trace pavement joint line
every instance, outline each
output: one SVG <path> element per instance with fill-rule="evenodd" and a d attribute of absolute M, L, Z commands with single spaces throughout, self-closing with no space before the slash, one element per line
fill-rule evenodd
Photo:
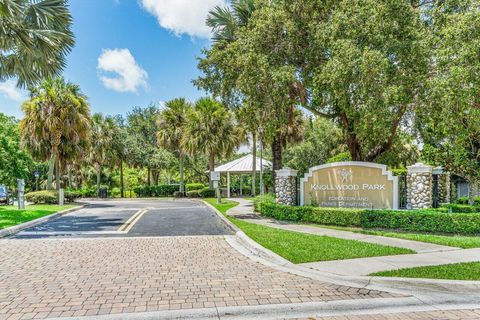
<path fill-rule="evenodd" d="M 133 215 L 122 225 L 121 225 L 117 231 L 121 232 L 125 232 L 125 231 L 135 220 L 139 215 L 143 215 L 145 209 L 141 209 L 138 211 Z"/>

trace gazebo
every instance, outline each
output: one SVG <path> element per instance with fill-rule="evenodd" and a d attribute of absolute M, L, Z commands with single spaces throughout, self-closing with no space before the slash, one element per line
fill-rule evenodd
<path fill-rule="evenodd" d="M 215 172 L 226 173 L 227 175 L 227 197 L 230 198 L 230 189 L 231 175 L 239 175 L 248 174 L 253 172 L 253 157 L 250 153 L 248 155 L 219 166 L 215 168 Z M 263 166 L 263 170 L 271 168 L 272 164 L 270 161 L 256 157 L 256 171 L 260 173 L 260 167 Z"/>

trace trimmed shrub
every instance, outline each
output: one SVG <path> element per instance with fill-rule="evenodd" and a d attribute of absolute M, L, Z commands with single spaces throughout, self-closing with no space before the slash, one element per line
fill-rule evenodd
<path fill-rule="evenodd" d="M 191 190 L 186 192 L 186 196 L 190 198 L 199 198 L 200 196 L 200 190 Z"/>
<path fill-rule="evenodd" d="M 449 213 L 432 210 L 406 211 L 384 210 L 346 209 L 337 208 L 315 207 L 308 206 L 300 207 L 295 207 L 285 206 L 269 203 L 264 203 L 260 206 L 262 215 L 274 218 L 280 220 L 286 220 L 329 225 L 346 226 L 355 226 L 365 228 L 394 229 L 407 231 L 422 232 L 445 233 L 472 234 L 480 234 L 480 214 L 462 213 Z"/>
<path fill-rule="evenodd" d="M 185 185 L 185 189 L 187 192 L 190 191 L 196 190 L 200 190 L 206 187 L 204 184 L 200 183 L 189 183 Z"/>
<path fill-rule="evenodd" d="M 179 191 L 180 187 L 177 183 L 173 185 L 163 185 L 149 186 L 145 186 L 135 187 L 134 190 L 135 194 L 139 197 L 172 197 L 176 191 Z"/>
<path fill-rule="evenodd" d="M 469 198 L 467 197 L 461 197 L 455 200 L 455 204 L 468 205 L 469 203 Z M 474 200 L 474 206 L 480 206 L 480 197 L 475 197 Z"/>
<path fill-rule="evenodd" d="M 26 201 L 36 204 L 58 204 L 58 191 L 49 190 L 45 190 L 43 191 L 38 191 L 32 192 L 25 194 Z M 82 195 L 71 191 L 64 191 L 65 202 L 73 202 Z"/>
<path fill-rule="evenodd" d="M 202 188 L 204 189 L 199 190 L 199 196 L 203 198 L 208 198 L 215 197 L 215 189 L 212 189 L 208 187 Z"/>
<path fill-rule="evenodd" d="M 55 191 L 50 191 L 44 190 L 46 191 L 38 191 L 32 192 L 25 194 L 25 197 L 26 201 L 31 202 L 35 204 L 54 204 L 58 203 L 58 193 Z"/>
<path fill-rule="evenodd" d="M 65 200 L 68 202 L 73 202 L 77 199 L 82 197 L 82 196 L 79 192 L 71 191 L 66 191 L 64 192 Z"/>
<path fill-rule="evenodd" d="M 261 212 L 261 206 L 266 203 L 273 204 L 275 204 L 276 199 L 274 194 L 263 194 L 265 195 L 260 195 L 255 197 L 253 201 L 254 208 L 255 212 Z"/>
<path fill-rule="evenodd" d="M 480 207 L 476 206 L 465 205 L 457 204 L 444 204 L 440 208 L 436 209 L 442 212 L 447 212 L 447 213 L 451 211 L 453 213 L 477 213 L 480 211 Z"/>

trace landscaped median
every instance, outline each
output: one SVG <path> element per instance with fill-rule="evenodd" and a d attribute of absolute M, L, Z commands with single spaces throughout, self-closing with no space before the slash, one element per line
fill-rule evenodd
<path fill-rule="evenodd" d="M 251 223 L 236 219 L 227 215 L 226 212 L 231 208 L 235 207 L 238 203 L 231 201 L 223 200 L 223 204 L 217 204 L 216 199 L 206 199 L 206 201 L 222 213 L 249 237 L 261 245 L 288 260 L 294 263 L 300 263 L 335 260 L 392 255 L 415 253 L 413 251 L 406 249 L 367 243 L 358 241 L 341 239 L 332 237 L 314 235 L 277 229 Z"/>
<path fill-rule="evenodd" d="M 409 268 L 389 271 L 385 271 L 372 274 L 372 276 L 395 277 L 418 278 L 438 279 L 459 280 L 472 280 L 476 281 L 480 280 L 480 262 L 470 262 L 466 263 L 461 263 L 432 266 Z"/>
<path fill-rule="evenodd" d="M 63 206 L 55 205 L 30 205 L 26 206 L 25 210 L 19 210 L 13 206 L 6 206 L 0 207 L 0 230 L 11 227 L 40 218 L 53 214 L 57 212 L 76 207 L 78 205 L 67 205 Z"/>

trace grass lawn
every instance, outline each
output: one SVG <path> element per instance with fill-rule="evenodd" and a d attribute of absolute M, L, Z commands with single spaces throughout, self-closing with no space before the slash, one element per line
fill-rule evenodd
<path fill-rule="evenodd" d="M 319 225 L 314 225 L 319 227 L 339 230 L 348 231 L 365 234 L 382 236 L 430 243 L 441 245 L 456 247 L 467 249 L 472 248 L 480 248 L 480 236 L 447 235 L 440 235 L 420 233 L 413 233 L 389 231 L 377 230 L 368 230 L 357 228 L 340 227 Z"/>
<path fill-rule="evenodd" d="M 55 205 L 28 205 L 25 210 L 19 210 L 13 206 L 0 206 L 0 229 L 2 229 L 36 219 L 59 211 L 77 206 L 75 205 L 67 205 L 63 206 Z"/>
<path fill-rule="evenodd" d="M 407 249 L 371 244 L 358 241 L 347 240 L 331 237 L 314 235 L 277 229 L 250 223 L 227 216 L 227 218 L 256 242 L 294 263 L 300 263 L 346 259 L 377 256 L 382 256 L 414 253 L 415 252 Z M 224 200 L 222 204 L 218 205 L 215 199 L 206 199 L 206 201 L 215 207 L 221 212 L 225 214 L 227 210 L 237 205 L 236 202 Z"/>
<path fill-rule="evenodd" d="M 459 280 L 480 280 L 480 262 L 472 262 L 468 263 L 462 263 L 434 266 L 410 268 L 397 270 L 380 272 L 372 274 L 370 275 L 374 276 L 395 277 L 418 278 L 440 279 Z"/>

